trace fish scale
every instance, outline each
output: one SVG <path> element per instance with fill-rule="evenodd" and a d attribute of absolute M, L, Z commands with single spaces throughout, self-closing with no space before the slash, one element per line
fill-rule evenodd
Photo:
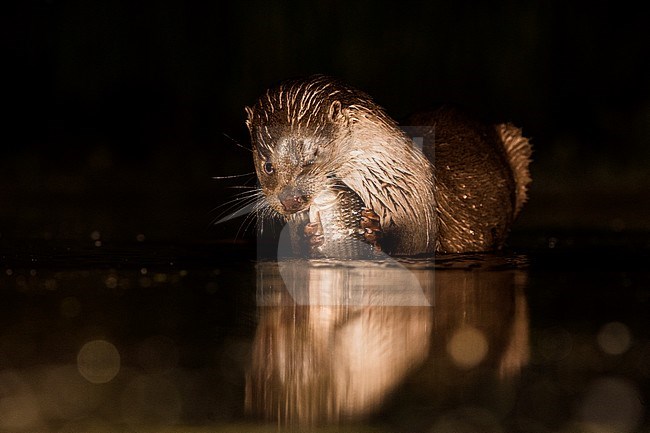
<path fill-rule="evenodd" d="M 353 259 L 372 258 L 375 254 L 374 248 L 365 240 L 364 231 L 361 227 L 362 211 L 364 204 L 358 195 L 344 185 L 338 185 L 327 189 L 313 198 L 309 211 L 309 222 L 320 222 L 322 228 L 323 242 L 320 246 L 312 248 L 312 252 L 317 256 L 344 259 Z"/>

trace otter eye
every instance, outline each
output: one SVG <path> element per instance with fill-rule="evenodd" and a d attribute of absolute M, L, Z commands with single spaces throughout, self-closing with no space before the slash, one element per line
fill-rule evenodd
<path fill-rule="evenodd" d="M 318 149 L 316 149 L 313 153 L 303 164 L 304 167 L 310 166 L 314 164 L 315 164 L 318 154 Z"/>
<path fill-rule="evenodd" d="M 266 174 L 271 174 L 274 172 L 274 168 L 272 163 L 267 161 L 263 164 L 263 168 Z"/>

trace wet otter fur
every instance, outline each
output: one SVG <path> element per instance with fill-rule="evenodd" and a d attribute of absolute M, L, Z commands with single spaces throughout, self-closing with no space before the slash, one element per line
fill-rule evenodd
<path fill-rule="evenodd" d="M 254 106 L 246 108 L 256 170 L 267 208 L 287 218 L 310 207 L 310 200 L 326 188 L 341 182 L 359 196 L 365 205 L 377 214 L 382 232 L 380 246 L 386 252 L 397 255 L 442 252 L 449 253 L 487 251 L 502 247 L 512 223 L 526 199 L 526 192 L 530 179 L 528 168 L 532 148 L 519 129 L 509 124 L 485 125 L 449 107 L 415 116 L 408 121 L 415 126 L 411 133 L 421 138 L 422 149 L 366 94 L 330 77 L 319 75 L 303 79 L 287 81 L 263 94 Z"/>

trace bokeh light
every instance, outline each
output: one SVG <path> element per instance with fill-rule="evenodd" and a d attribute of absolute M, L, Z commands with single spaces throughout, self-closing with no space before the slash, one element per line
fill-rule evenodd
<path fill-rule="evenodd" d="M 486 356 L 488 349 L 488 343 L 486 338 L 480 330 L 470 326 L 464 326 L 454 332 L 447 346 L 447 351 L 456 365 L 462 368 L 472 368 L 478 365 Z"/>
<path fill-rule="evenodd" d="M 602 351 L 611 355 L 618 355 L 627 351 L 630 346 L 632 338 L 629 329 L 625 324 L 618 322 L 611 322 L 604 325 L 600 330 L 597 336 L 597 342 Z"/>
<path fill-rule="evenodd" d="M 37 398 L 28 384 L 20 377 L 18 373 L 12 370 L 0 370 L 0 431 L 29 431 L 29 429 L 36 429 L 40 421 L 40 416 Z"/>
<path fill-rule="evenodd" d="M 635 431 L 643 417 L 643 407 L 641 401 L 641 396 L 635 385 L 625 379 L 617 378 L 603 378 L 593 382 L 588 388 L 580 408 L 580 415 L 581 421 L 597 428 L 593 430 L 604 431 L 613 431 L 621 433 Z"/>
<path fill-rule="evenodd" d="M 116 275 L 110 274 L 112 275 L 108 275 L 105 281 L 105 284 L 107 288 L 112 289 L 116 288 L 118 285 L 118 279 Z"/>
<path fill-rule="evenodd" d="M 104 340 L 95 340 L 87 343 L 80 350 L 77 357 L 77 367 L 80 374 L 87 380 L 92 383 L 99 384 L 110 382 L 119 373 L 120 369 L 121 360 L 119 352 L 113 344 Z"/>
<path fill-rule="evenodd" d="M 79 300 L 74 296 L 70 296 L 63 299 L 60 304 L 59 311 L 62 316 L 70 319 L 76 317 L 80 314 L 81 310 L 81 304 Z"/>
<path fill-rule="evenodd" d="M 96 386 L 78 374 L 78 370 L 74 364 L 68 365 L 50 365 L 43 368 L 36 376 L 36 380 L 41 414 L 48 419 L 74 419 L 90 413 L 103 403 L 102 388 Z"/>

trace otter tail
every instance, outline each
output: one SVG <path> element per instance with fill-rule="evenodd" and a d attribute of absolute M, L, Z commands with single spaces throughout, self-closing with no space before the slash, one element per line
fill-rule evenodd
<path fill-rule="evenodd" d="M 500 124 L 495 127 L 504 145 L 507 157 L 513 172 L 516 188 L 515 216 L 516 216 L 527 199 L 527 190 L 531 180 L 529 169 L 529 165 L 531 158 L 532 148 L 527 138 L 522 135 L 522 130 L 511 124 Z"/>

